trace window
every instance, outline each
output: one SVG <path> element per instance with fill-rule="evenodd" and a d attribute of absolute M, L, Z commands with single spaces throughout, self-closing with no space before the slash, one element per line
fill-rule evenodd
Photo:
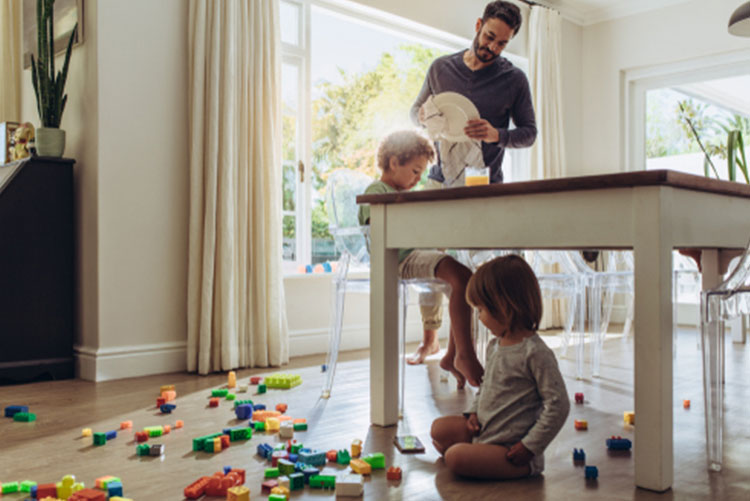
<path fill-rule="evenodd" d="M 345 0 L 280 0 L 282 46 L 283 146 L 283 254 L 286 272 L 294 272 L 301 266 L 335 260 L 339 257 L 328 229 L 328 220 L 324 206 L 325 184 L 330 173 L 337 169 L 354 169 L 376 177 L 375 153 L 379 139 L 392 130 L 414 127 L 409 118 L 409 110 L 421 86 L 430 63 L 437 57 L 469 46 L 469 41 Z M 504 169 L 508 180 L 528 179 L 528 152 L 508 149 Z M 504 54 L 516 65 L 526 69 L 526 60 Z"/>

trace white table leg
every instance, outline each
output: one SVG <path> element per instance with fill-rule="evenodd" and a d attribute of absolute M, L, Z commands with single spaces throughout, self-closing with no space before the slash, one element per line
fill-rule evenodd
<path fill-rule="evenodd" d="M 635 312 L 635 360 L 634 365 L 635 411 L 638 421 L 635 431 L 635 482 L 638 487 L 656 491 L 665 491 L 671 487 L 673 480 L 673 438 L 672 295 L 672 253 L 669 225 L 665 223 L 664 212 L 668 209 L 665 201 L 659 197 L 656 190 L 645 190 L 634 202 Z"/>
<path fill-rule="evenodd" d="M 370 219 L 371 248 L 370 293 L 370 388 L 371 422 L 376 425 L 385 426 L 396 424 L 398 420 L 398 380 L 399 376 L 398 353 L 399 318 L 398 309 L 398 249 L 385 249 L 385 237 L 386 205 L 372 205 Z"/>

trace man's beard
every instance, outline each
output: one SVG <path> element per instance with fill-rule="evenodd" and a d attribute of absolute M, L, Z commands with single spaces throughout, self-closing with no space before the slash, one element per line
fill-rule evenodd
<path fill-rule="evenodd" d="M 480 33 L 478 32 L 475 36 L 473 43 L 473 50 L 475 55 L 481 62 L 486 63 L 490 62 L 496 59 L 500 54 L 496 54 L 489 50 L 488 46 L 479 46 L 479 37 Z M 482 53 L 479 51 L 482 50 Z"/>

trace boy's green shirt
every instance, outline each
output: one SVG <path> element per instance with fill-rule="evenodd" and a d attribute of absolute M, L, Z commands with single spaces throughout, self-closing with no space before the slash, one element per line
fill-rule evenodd
<path fill-rule="evenodd" d="M 378 194 L 395 192 L 399 191 L 381 180 L 377 180 L 370 184 L 365 191 L 364 194 Z M 358 218 L 360 225 L 369 225 L 370 213 L 370 208 L 369 204 L 359 205 Z M 398 258 L 400 263 L 415 249 L 399 249 Z"/>

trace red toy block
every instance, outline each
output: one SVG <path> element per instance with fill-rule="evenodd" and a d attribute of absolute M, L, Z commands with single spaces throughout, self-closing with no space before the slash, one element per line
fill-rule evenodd
<path fill-rule="evenodd" d="M 206 487 L 205 494 L 209 496 L 215 496 L 226 497 L 228 488 L 238 485 L 241 485 L 241 477 L 239 473 L 231 471 L 225 475 L 220 472 L 215 473 L 209 480 L 208 484 Z"/>
<path fill-rule="evenodd" d="M 298 444 L 296 439 L 289 439 L 291 440 L 287 440 L 286 449 L 289 452 L 291 452 L 292 445 Z"/>
<path fill-rule="evenodd" d="M 587 420 L 574 420 L 574 426 L 576 430 L 588 430 L 587 423 L 588 425 Z"/>
<path fill-rule="evenodd" d="M 584 402 L 584 397 L 583 393 L 575 393 L 575 402 L 578 404 L 583 404 Z"/>
<path fill-rule="evenodd" d="M 55 498 L 57 497 L 57 488 L 55 483 L 48 483 L 46 484 L 39 484 L 37 487 L 37 499 L 42 499 L 46 497 L 50 497 Z"/>
<path fill-rule="evenodd" d="M 287 409 L 288 408 L 287 404 L 283 403 L 280 403 L 276 405 L 275 409 L 283 414 Z"/>
<path fill-rule="evenodd" d="M 135 433 L 135 441 L 139 443 L 147 441 L 149 437 L 148 432 L 144 431 L 139 431 Z"/>
<path fill-rule="evenodd" d="M 219 398 L 215 397 L 209 400 L 209 407 L 218 407 L 219 405 Z"/>
<path fill-rule="evenodd" d="M 401 480 L 402 476 L 402 471 L 400 467 L 394 466 L 390 466 L 392 467 L 389 467 L 386 474 L 387 480 Z"/>
<path fill-rule="evenodd" d="M 68 499 L 68 501 L 107 501 L 107 496 L 104 491 L 86 488 L 72 494 Z"/>
<path fill-rule="evenodd" d="M 262 378 L 258 376 L 252 376 L 254 377 L 250 377 L 250 383 L 254 385 L 255 385 L 259 384 Z M 270 490 L 269 491 L 270 493 Z"/>
<path fill-rule="evenodd" d="M 194 482 L 188 486 L 184 490 L 184 496 L 189 499 L 197 499 L 204 495 L 206 488 L 211 477 L 204 476 Z"/>
<path fill-rule="evenodd" d="M 273 451 L 271 457 L 272 467 L 277 467 L 278 461 L 280 459 L 288 459 L 289 455 L 286 451 Z"/>
<path fill-rule="evenodd" d="M 335 462 L 337 461 L 338 451 L 334 449 L 330 450 L 326 453 L 326 457 L 327 461 L 331 462 Z"/>
<path fill-rule="evenodd" d="M 161 397 L 158 397 L 156 400 L 156 406 L 159 407 L 160 407 L 166 403 L 166 399 Z"/>
<path fill-rule="evenodd" d="M 221 435 L 220 437 L 222 449 L 223 450 L 230 447 L 230 437 L 227 435 Z"/>
<path fill-rule="evenodd" d="M 261 484 L 261 492 L 264 494 L 270 494 L 273 488 L 278 486 L 278 481 L 274 479 L 270 479 L 265 481 Z"/>

